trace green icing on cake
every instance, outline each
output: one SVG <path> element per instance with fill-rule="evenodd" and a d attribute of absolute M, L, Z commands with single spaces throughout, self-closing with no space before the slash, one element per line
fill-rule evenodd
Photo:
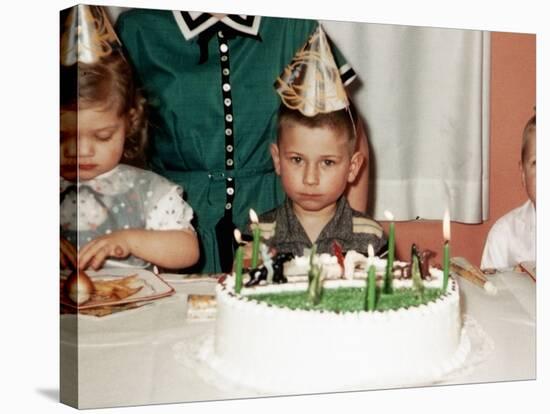
<path fill-rule="evenodd" d="M 275 306 L 292 309 L 313 310 L 320 310 L 336 312 L 350 312 L 363 311 L 365 304 L 365 288 L 352 287 L 354 288 L 347 288 L 323 289 L 320 302 L 313 306 L 308 300 L 308 295 L 307 291 L 297 291 L 246 295 L 249 298 Z M 442 293 L 441 289 L 435 288 L 424 288 L 421 294 L 418 290 L 411 288 L 396 289 L 390 294 L 381 293 L 382 289 L 377 288 L 375 311 L 397 310 L 398 309 L 422 305 L 435 300 L 440 297 Z"/>

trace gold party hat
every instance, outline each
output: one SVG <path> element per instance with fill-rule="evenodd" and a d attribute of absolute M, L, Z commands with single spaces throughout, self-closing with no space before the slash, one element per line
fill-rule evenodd
<path fill-rule="evenodd" d="M 319 113 L 328 113 L 349 107 L 349 101 L 346 93 L 326 35 L 320 24 L 310 37 L 306 44 L 298 51 L 290 63 L 276 80 L 274 85 L 283 102 L 288 108 L 300 111 L 304 116 L 312 117 Z"/>
<path fill-rule="evenodd" d="M 70 10 L 64 24 L 61 36 L 61 50 L 60 52 L 61 64 L 65 66 L 70 66 L 78 62 L 92 64 L 116 51 L 120 51 L 121 43 L 116 34 L 112 26 L 106 13 L 101 6 L 76 5 Z"/>

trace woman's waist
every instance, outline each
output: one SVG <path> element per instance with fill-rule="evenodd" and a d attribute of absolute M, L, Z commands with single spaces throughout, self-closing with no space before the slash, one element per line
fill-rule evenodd
<path fill-rule="evenodd" d="M 248 179 L 274 173 L 273 165 L 265 165 L 267 166 L 238 168 L 234 169 L 191 169 L 187 170 L 159 169 L 155 171 L 171 180 L 176 182 L 193 180 L 210 181 L 222 181 L 230 178 L 239 179 Z"/>

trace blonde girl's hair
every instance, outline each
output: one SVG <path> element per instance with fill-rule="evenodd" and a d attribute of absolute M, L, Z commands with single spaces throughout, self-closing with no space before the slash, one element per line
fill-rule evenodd
<path fill-rule="evenodd" d="M 121 162 L 132 165 L 143 167 L 146 163 L 147 132 L 146 113 L 146 101 L 135 84 L 131 66 L 120 54 L 113 54 L 94 64 L 79 63 L 67 68 L 61 67 L 61 110 L 75 110 L 92 106 L 99 105 L 109 108 L 116 107 L 118 115 L 126 119 L 127 127 L 123 154 Z"/>

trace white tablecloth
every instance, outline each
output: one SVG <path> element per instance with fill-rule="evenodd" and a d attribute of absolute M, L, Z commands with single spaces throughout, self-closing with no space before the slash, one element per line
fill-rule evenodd
<path fill-rule="evenodd" d="M 160 299 L 140 308 L 102 317 L 61 315 L 61 342 L 62 388 L 78 392 L 78 407 L 89 408 L 237 398 L 253 396 L 250 391 L 219 388 L 182 364 L 173 349 L 184 341 L 189 341 L 212 327 L 213 322 L 192 322 L 186 320 L 187 294 L 192 293 L 212 293 L 216 280 L 182 282 L 182 275 L 162 275 L 176 290 L 176 294 L 168 298 Z M 490 341 L 491 351 L 472 369 L 458 373 L 442 383 L 454 384 L 536 379 L 536 361 L 535 284 L 528 276 L 509 272 L 489 277 L 499 290 L 497 295 L 491 296 L 467 281 L 459 279 L 462 295 L 462 308 L 466 318 L 474 319 Z M 71 369 L 74 358 L 78 358 L 78 369 Z M 78 341 L 75 335 L 75 324 L 78 324 Z"/>

